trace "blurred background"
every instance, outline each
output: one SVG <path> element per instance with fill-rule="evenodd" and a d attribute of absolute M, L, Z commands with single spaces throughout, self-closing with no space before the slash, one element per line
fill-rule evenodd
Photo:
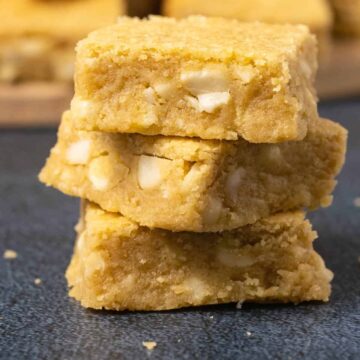
<path fill-rule="evenodd" d="M 242 21 L 262 21 L 272 23 L 299 23 L 308 25 L 313 33 L 317 36 L 319 44 L 319 61 L 320 67 L 317 84 L 318 93 L 321 100 L 360 96 L 360 0 L 183 0 L 10 0 L 0 0 L 0 126 L 36 126 L 57 124 L 63 111 L 68 108 L 73 90 L 74 48 L 77 42 L 93 30 L 116 21 L 117 17 L 124 14 L 142 17 L 152 14 L 161 14 L 179 18 L 194 14 L 232 18 L 236 18 Z"/>

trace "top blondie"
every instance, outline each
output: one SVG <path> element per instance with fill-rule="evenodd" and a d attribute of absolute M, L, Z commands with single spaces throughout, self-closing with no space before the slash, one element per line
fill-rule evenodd
<path fill-rule="evenodd" d="M 71 108 L 76 127 L 83 130 L 98 130 L 107 132 L 138 133 L 146 135 L 167 135 L 234 140 L 241 137 L 252 143 L 276 143 L 293 140 L 302 140 L 306 135 L 309 122 L 317 117 L 316 95 L 313 86 L 317 68 L 317 47 L 315 38 L 304 25 L 272 25 L 260 23 L 243 23 L 233 20 L 193 16 L 183 20 L 161 17 L 152 17 L 144 20 L 122 17 L 117 24 L 94 32 L 78 44 L 75 80 L 75 94 Z"/>

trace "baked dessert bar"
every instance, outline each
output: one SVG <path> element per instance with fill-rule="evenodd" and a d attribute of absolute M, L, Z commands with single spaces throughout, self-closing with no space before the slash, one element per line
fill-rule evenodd
<path fill-rule="evenodd" d="M 305 137 L 309 121 L 313 121 L 317 117 L 316 100 L 313 84 L 317 66 L 316 41 L 305 26 L 254 24 L 216 18 L 207 18 L 199 16 L 180 20 L 158 17 L 142 20 L 123 17 L 114 25 L 94 32 L 78 44 L 75 81 L 75 94 L 71 108 L 77 127 L 83 130 L 99 130 L 109 132 L 156 134 L 232 140 L 242 137 L 253 143 L 275 143 L 290 140 L 300 140 Z"/>
<path fill-rule="evenodd" d="M 78 226 L 78 238 L 73 258 L 66 274 L 70 288 L 70 295 L 79 301 L 85 307 L 97 309 L 122 310 L 164 310 L 192 306 L 234 302 L 266 302 L 297 303 L 314 300 L 328 301 L 331 289 L 332 272 L 327 270 L 321 257 L 314 251 L 312 242 L 317 236 L 301 212 L 280 214 L 231 232 L 211 234 L 176 233 L 163 230 L 152 230 L 142 227 L 119 214 L 108 213 L 91 204 L 86 204 L 82 220 Z"/>
<path fill-rule="evenodd" d="M 283 23 L 302 24 L 307 25 L 318 38 L 321 52 L 325 55 L 328 51 L 330 44 L 333 21 L 333 16 L 330 5 L 327 0 L 253 0 L 214 0 L 210 1 L 206 0 L 165 0 L 163 3 L 163 11 L 165 15 L 178 18 L 193 15 L 220 16 L 227 18 L 235 18 L 244 21 L 261 21 L 271 23 Z"/>
<path fill-rule="evenodd" d="M 71 195 L 81 197 L 97 203 L 106 210 L 120 213 L 144 226 L 162 228 L 175 231 L 190 231 L 201 232 L 230 230 L 251 223 L 275 213 L 305 207 L 313 208 L 330 205 L 331 194 L 336 183 L 335 178 L 343 164 L 346 144 L 346 131 L 340 126 L 328 120 L 316 120 L 310 123 L 307 137 L 301 142 L 290 142 L 279 144 L 251 144 L 242 139 L 235 141 L 213 141 L 188 138 L 156 136 L 152 137 L 134 134 L 111 134 L 96 132 L 75 131 L 71 114 L 66 112 L 59 131 L 58 141 L 40 175 L 41 181 Z"/>
<path fill-rule="evenodd" d="M 74 48 L 78 41 L 97 28 L 113 23 L 120 14 L 124 14 L 125 6 L 121 0 L 58 0 L 54 1 L 44 0 L 0 0 L 1 17 L 0 30 L 0 82 L 10 82 L 30 80 L 48 80 L 73 81 L 73 66 L 75 58 Z"/>
<path fill-rule="evenodd" d="M 330 0 L 333 6 L 335 11 L 335 30 L 339 33 L 345 35 L 356 36 L 360 37 L 360 0 Z"/>

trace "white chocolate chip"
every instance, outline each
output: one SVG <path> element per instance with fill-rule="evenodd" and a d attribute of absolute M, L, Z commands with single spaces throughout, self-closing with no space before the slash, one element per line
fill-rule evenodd
<path fill-rule="evenodd" d="M 183 119 L 176 119 L 176 126 L 180 128 L 184 128 L 185 127 L 185 123 Z"/>
<path fill-rule="evenodd" d="M 215 224 L 218 220 L 221 214 L 222 209 L 223 205 L 221 200 L 217 198 L 210 198 L 207 205 L 203 218 L 205 224 Z"/>
<path fill-rule="evenodd" d="M 225 192 L 228 198 L 232 200 L 235 200 L 236 196 L 237 196 L 240 184 L 246 173 L 245 169 L 240 167 L 230 173 L 226 181 L 225 190 Z"/>
<path fill-rule="evenodd" d="M 165 99 L 169 99 L 175 91 L 176 88 L 174 83 L 169 82 L 165 82 L 163 83 L 159 83 L 154 85 L 155 92 L 161 97 Z"/>
<path fill-rule="evenodd" d="M 130 274 L 121 280 L 121 286 L 125 288 L 132 289 L 135 283 L 135 280 L 134 275 Z"/>
<path fill-rule="evenodd" d="M 189 105 L 199 112 L 203 112 L 212 113 L 216 110 L 221 106 L 227 104 L 230 99 L 230 93 L 210 93 L 206 94 L 200 95 L 196 98 L 192 96 L 185 96 L 185 100 L 189 103 Z"/>
<path fill-rule="evenodd" d="M 247 84 L 251 82 L 251 80 L 255 77 L 257 73 L 255 68 L 253 66 L 249 65 L 245 65 L 243 66 L 237 66 L 234 70 L 234 74 L 235 78 L 240 79 L 243 84 Z"/>
<path fill-rule="evenodd" d="M 171 162 L 171 160 L 164 159 L 152 156 L 142 155 L 139 157 L 138 168 L 138 181 L 140 188 L 145 190 L 152 189 L 160 185 L 162 181 L 164 172 L 161 167 L 168 167 Z"/>
<path fill-rule="evenodd" d="M 98 158 L 94 159 L 90 164 L 88 172 L 88 177 L 92 184 L 96 190 L 103 191 L 107 189 L 109 185 L 109 181 L 107 176 L 104 173 L 104 162 L 101 156 Z"/>
<path fill-rule="evenodd" d="M 199 106 L 200 111 L 203 112 L 212 113 L 222 106 L 228 104 L 228 103 L 230 99 L 230 93 L 228 92 L 216 92 L 212 93 L 202 94 L 198 96 Z"/>
<path fill-rule="evenodd" d="M 155 93 L 154 89 L 150 87 L 147 87 L 143 92 L 145 99 L 148 104 L 154 105 L 156 104 L 156 100 Z"/>
<path fill-rule="evenodd" d="M 142 125 L 146 127 L 150 127 L 152 125 L 156 124 L 158 121 L 158 117 L 154 110 L 150 110 L 148 113 L 147 112 L 143 118 Z"/>
<path fill-rule="evenodd" d="M 185 189 L 189 189 L 193 191 L 199 191 L 198 187 L 200 183 L 201 178 L 206 171 L 207 166 L 209 165 L 199 163 L 195 163 L 191 168 L 189 172 L 185 176 L 182 184 Z"/>
<path fill-rule="evenodd" d="M 196 277 L 191 277 L 183 282 L 183 286 L 187 289 L 186 290 L 191 292 L 193 297 L 195 301 L 202 301 L 208 294 L 209 296 L 209 292 L 206 285 L 203 281 Z"/>
<path fill-rule="evenodd" d="M 247 267 L 253 265 L 256 261 L 256 260 L 249 256 L 245 255 L 241 255 L 227 249 L 220 249 L 217 255 L 217 258 L 219 262 L 226 266 L 231 267 Z"/>
<path fill-rule="evenodd" d="M 71 111 L 73 112 L 75 116 L 83 119 L 89 116 L 93 113 L 94 109 L 93 103 L 89 100 L 82 100 L 78 98 L 74 98 L 71 103 Z"/>
<path fill-rule="evenodd" d="M 225 92 L 229 92 L 229 80 L 227 75 L 225 71 L 221 69 L 205 69 L 198 71 L 182 71 L 180 78 L 184 86 L 191 94 L 196 96 L 208 93 Z"/>
<path fill-rule="evenodd" d="M 200 105 L 198 99 L 192 96 L 187 96 L 187 95 L 184 97 L 185 99 L 191 107 L 195 109 L 196 111 L 201 112 L 200 107 Z"/>
<path fill-rule="evenodd" d="M 143 126 L 148 127 L 158 122 L 158 117 L 155 110 L 156 100 L 156 95 L 154 89 L 150 87 L 149 87 L 144 90 L 143 94 L 145 99 L 148 104 L 148 110 L 145 114 L 142 122 Z"/>
<path fill-rule="evenodd" d="M 89 159 L 90 151 L 90 147 L 91 143 L 90 140 L 83 139 L 73 143 L 69 146 L 66 152 L 66 158 L 68 162 L 69 163 L 75 165 L 83 165 L 87 163 Z"/>
<path fill-rule="evenodd" d="M 86 264 L 84 273 L 85 277 L 89 277 L 93 275 L 93 274 L 98 271 L 102 271 L 106 268 L 105 262 L 101 255 L 97 252 L 93 252 L 87 257 L 86 258 Z"/>

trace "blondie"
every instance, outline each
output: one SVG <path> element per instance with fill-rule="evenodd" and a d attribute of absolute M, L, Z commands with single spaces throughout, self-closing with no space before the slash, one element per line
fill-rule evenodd
<path fill-rule="evenodd" d="M 0 30 L 0 81 L 7 82 L 26 80 L 52 80 L 71 81 L 73 77 L 73 64 L 75 60 L 75 54 L 74 49 L 77 42 L 91 31 L 95 29 L 115 22 L 117 16 L 125 12 L 124 3 L 119 0 L 75 0 L 71 1 L 65 0 L 50 1 L 40 0 L 0 0 L 1 17 Z"/>
<path fill-rule="evenodd" d="M 152 230 L 142 227 L 119 214 L 108 213 L 91 204 L 86 204 L 82 220 L 78 226 L 78 238 L 73 258 L 66 274 L 70 288 L 70 295 L 79 301 L 83 306 L 96 309 L 123 310 L 164 310 L 192 306 L 234 302 L 289 302 L 296 303 L 313 300 L 328 301 L 331 289 L 332 272 L 327 270 L 321 257 L 314 251 L 312 242 L 317 236 L 301 212 L 290 213 L 277 215 L 231 232 L 212 234 L 175 233 L 163 230 Z"/>
<path fill-rule="evenodd" d="M 305 207 L 313 209 L 331 204 L 331 194 L 336 183 L 335 178 L 343 164 L 346 145 L 346 131 L 340 126 L 328 120 L 318 119 L 310 123 L 308 135 L 303 141 L 278 144 L 252 144 L 242 139 L 235 141 L 221 141 L 157 136 L 151 137 L 134 134 L 112 134 L 74 130 L 71 113 L 66 112 L 59 131 L 58 141 L 40 175 L 41 181 L 71 195 L 81 197 L 97 203 L 106 210 L 120 213 L 144 226 L 162 228 L 175 231 L 213 232 L 234 229 L 275 213 Z"/>
<path fill-rule="evenodd" d="M 333 21 L 333 17 L 330 5 L 326 0 L 297 0 L 293 1 L 285 0 L 214 0 L 210 1 L 206 0 L 165 0 L 163 6 L 164 14 L 170 16 L 179 18 L 191 15 L 221 16 L 227 18 L 235 18 L 244 21 L 261 21 L 271 23 L 282 23 L 303 24 L 309 26 L 310 30 L 317 36 L 320 47 L 320 51 L 326 55 L 330 45 L 330 40 Z"/>
<path fill-rule="evenodd" d="M 316 41 L 305 26 L 254 24 L 216 18 L 192 17 L 181 20 L 158 17 L 142 20 L 123 17 L 114 25 L 92 33 L 78 44 L 75 80 L 75 94 L 71 108 L 77 127 L 83 130 L 99 130 L 109 132 L 156 134 L 232 140 L 242 137 L 253 143 L 272 143 L 303 139 L 307 133 L 308 123 L 317 117 L 316 100 L 313 85 L 317 67 Z"/>

